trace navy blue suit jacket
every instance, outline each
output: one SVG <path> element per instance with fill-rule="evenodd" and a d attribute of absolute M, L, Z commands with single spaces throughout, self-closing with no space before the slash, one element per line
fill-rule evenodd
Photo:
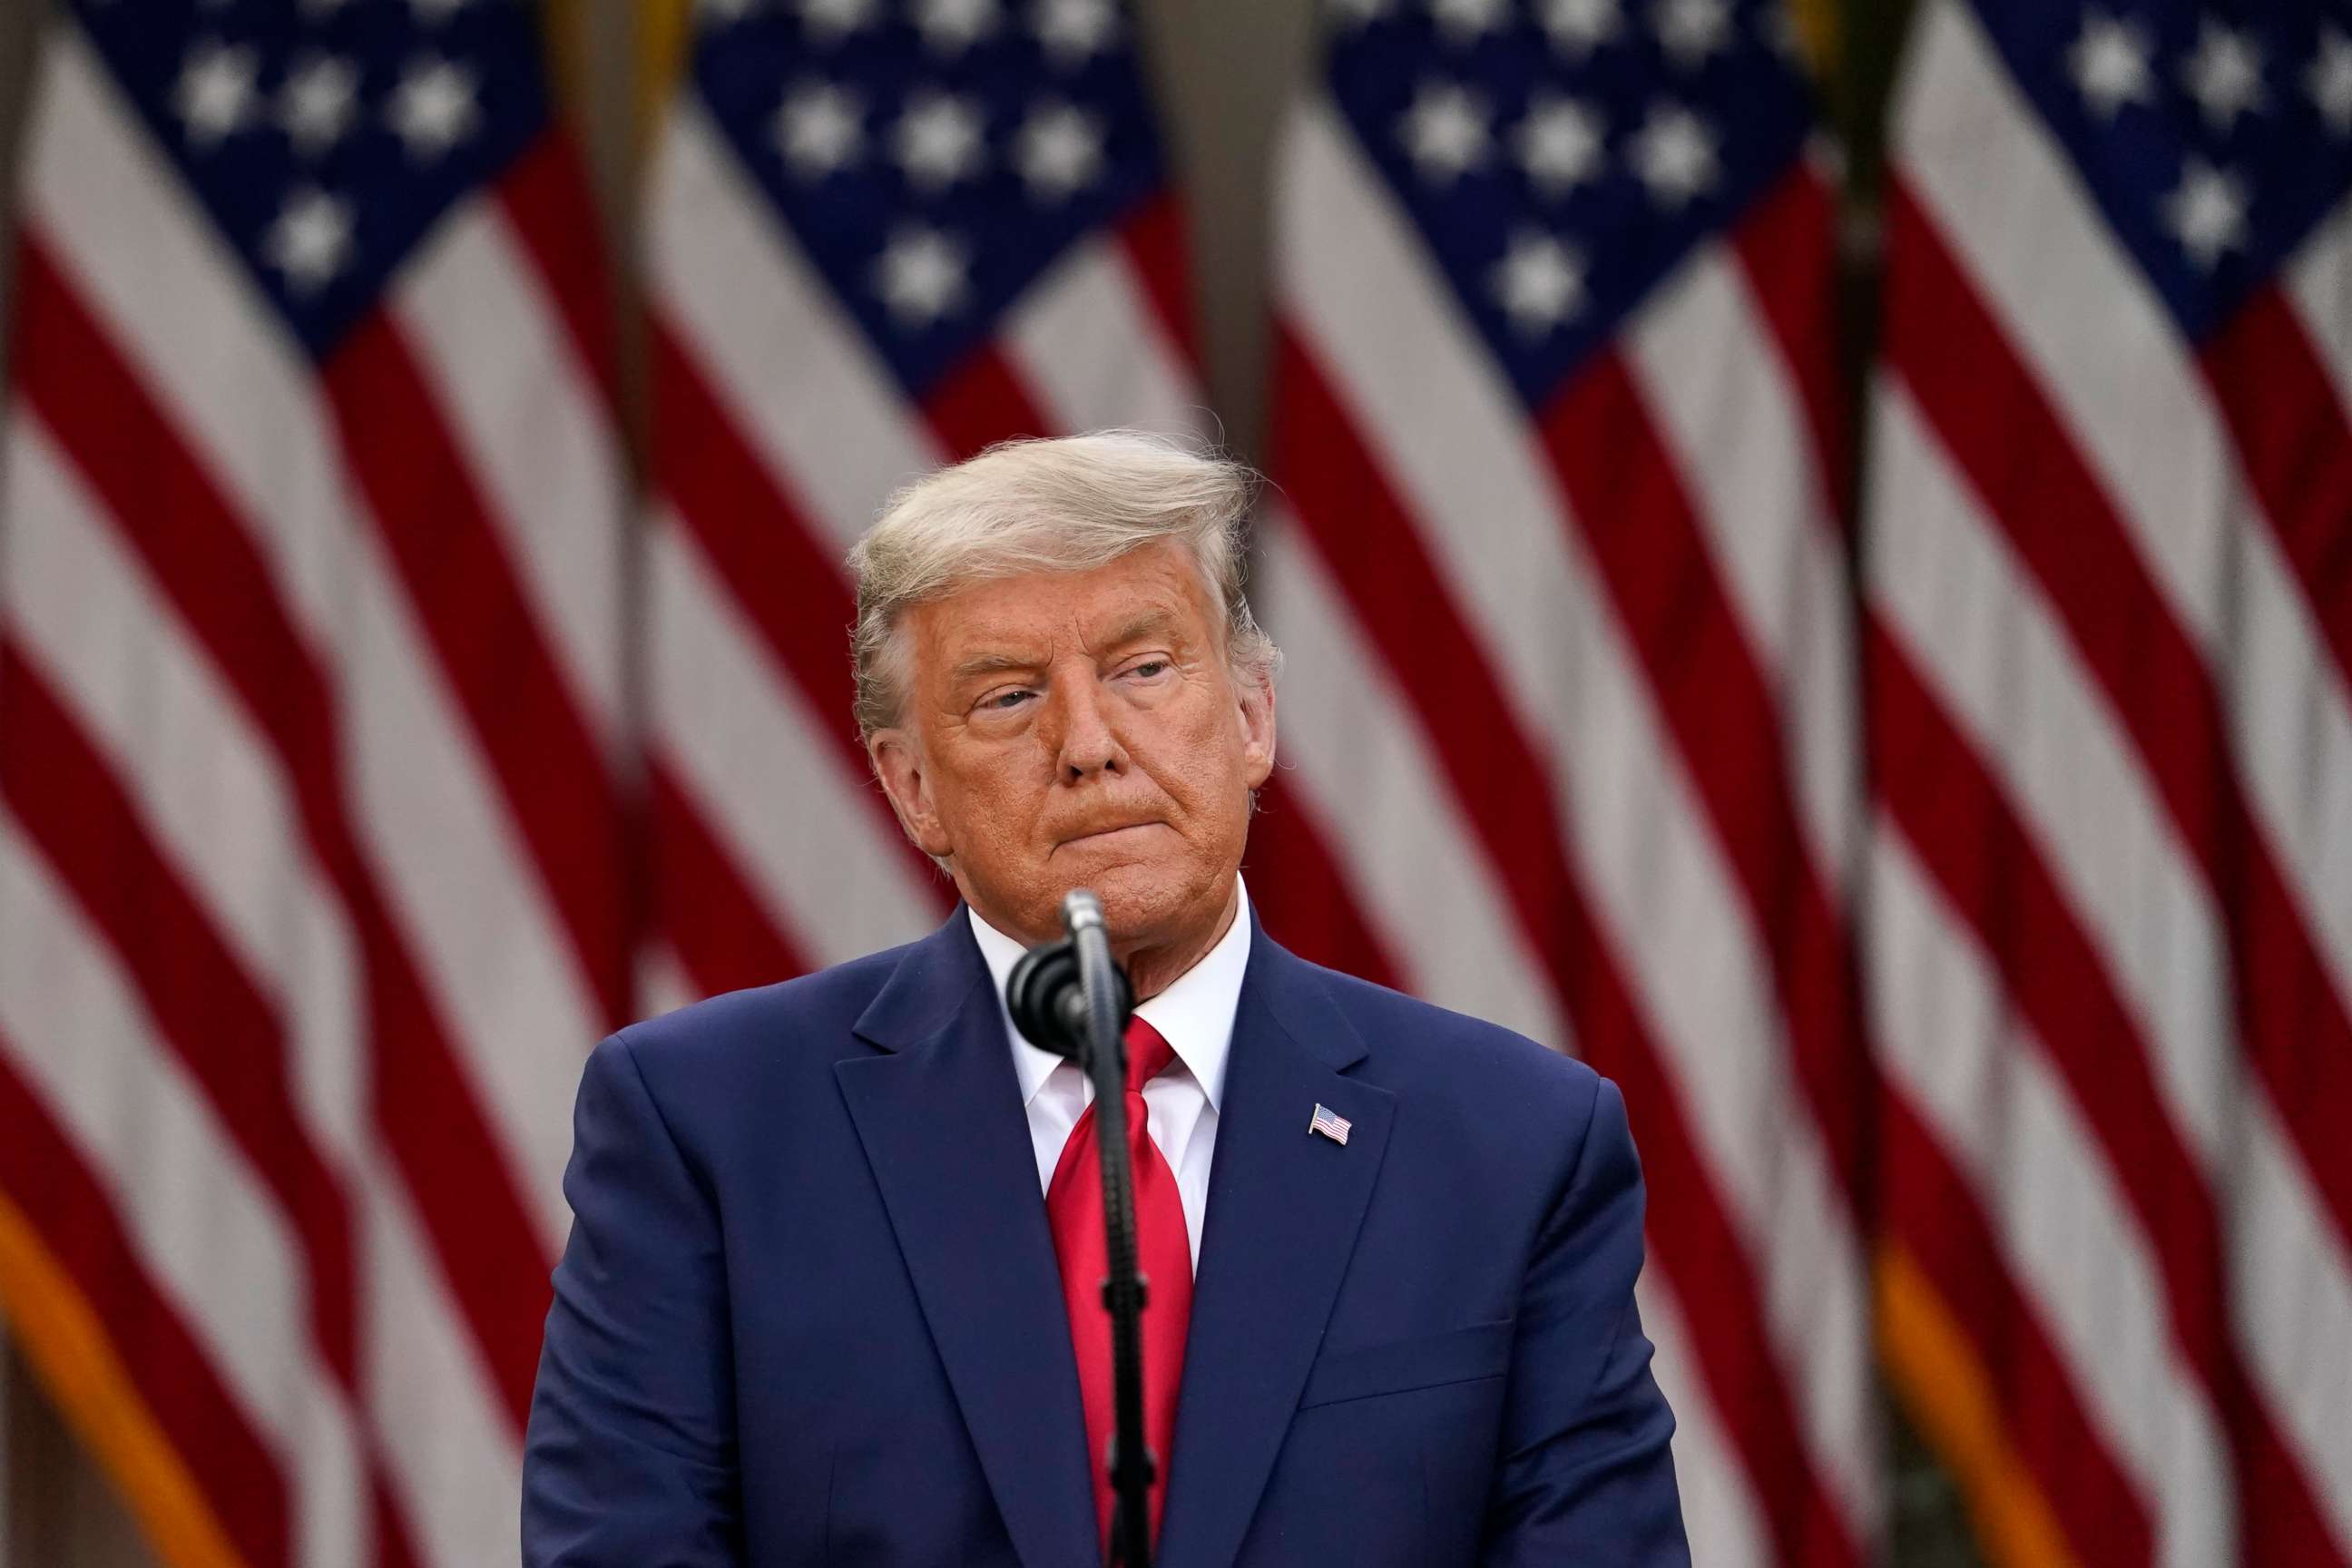
<path fill-rule="evenodd" d="M 592 1056 L 581 1088 L 566 1192 L 576 1218 L 556 1279 L 528 1434 L 521 1531 L 526 1568 L 709 1568 L 833 1563 L 1070 1567 L 1100 1563 L 1076 1374 L 1028 1128 L 990 976 L 961 910 L 929 939 L 775 986 L 719 997 L 611 1037 Z M 1247 1563 L 1683 1565 L 1687 1560 L 1668 1444 L 1674 1422 L 1653 1379 L 1632 1289 L 1642 1260 L 1643 1188 L 1619 1094 L 1586 1068 L 1506 1031 L 1303 962 L 1254 931 L 1223 1095 L 1159 1557 L 1167 1568 Z M 1351 1122 L 1346 1145 L 1307 1132 L 1318 1102 Z"/>

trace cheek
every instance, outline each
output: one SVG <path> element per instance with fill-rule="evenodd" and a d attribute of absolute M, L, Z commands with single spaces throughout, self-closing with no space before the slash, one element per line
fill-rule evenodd
<path fill-rule="evenodd" d="M 1175 738 L 1171 757 L 1171 772 L 1188 806 L 1216 817 L 1246 816 L 1246 763 L 1242 743 L 1220 704 L 1211 711 L 1192 717 Z"/>
<path fill-rule="evenodd" d="M 1013 837 L 1013 825 L 1029 821 L 1041 791 L 1037 781 L 1041 775 L 1034 745 L 1021 742 L 1008 744 L 993 743 L 965 754 L 941 774 L 943 815 L 975 834 L 991 839 Z"/>

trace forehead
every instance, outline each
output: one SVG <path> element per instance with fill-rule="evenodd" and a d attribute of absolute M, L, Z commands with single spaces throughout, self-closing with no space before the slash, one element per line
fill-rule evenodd
<path fill-rule="evenodd" d="M 1080 572 L 1032 574 L 986 580 L 913 608 L 908 622 L 919 658 L 940 669 L 977 653 L 1042 654 L 1067 642 L 1090 647 L 1150 621 L 1184 637 L 1202 636 L 1213 623 L 1211 596 L 1191 555 L 1176 543 L 1162 541 L 1139 548 L 1103 565 Z"/>

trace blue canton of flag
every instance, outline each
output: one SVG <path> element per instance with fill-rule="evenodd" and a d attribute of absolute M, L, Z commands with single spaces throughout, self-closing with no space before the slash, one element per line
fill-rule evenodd
<path fill-rule="evenodd" d="M 992 331 L 993 319 L 1077 239 L 1115 221 L 1160 186 L 1160 155 L 1124 18 L 1115 0 L 1043 0 L 1017 6 L 994 0 L 707 0 L 693 74 L 722 131 L 881 356 L 917 399 Z"/>
<path fill-rule="evenodd" d="M 1423 6 L 1387 0 L 1340 0 L 1328 71 L 1330 89 L 1524 399 L 1538 408 L 1696 244 L 1728 226 L 1798 155 L 1811 122 L 1811 106 L 1785 9 L 1775 0 L 1437 0 Z"/>
<path fill-rule="evenodd" d="M 2352 5 L 2291 0 L 2209 7 L 2179 0 L 2085 5 L 2037 0 L 1980 0 L 1977 10 L 2008 66 L 2079 169 L 2090 193 L 2191 341 L 2201 342 L 2242 305 L 2352 189 Z"/>
<path fill-rule="evenodd" d="M 144 121 L 267 296 L 315 358 L 324 358 L 373 304 L 387 280 L 445 211 L 503 169 L 542 130 L 547 115 L 536 17 L 520 0 L 79 0 L 75 13 Z"/>

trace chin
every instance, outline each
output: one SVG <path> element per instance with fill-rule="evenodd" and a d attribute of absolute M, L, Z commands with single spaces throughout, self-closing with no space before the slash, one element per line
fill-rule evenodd
<path fill-rule="evenodd" d="M 1108 927 L 1115 942 L 1146 940 L 1181 922 L 1195 903 L 1200 890 L 1189 885 L 1182 868 L 1130 862 L 1086 873 L 1072 885 L 1089 888 L 1102 900 Z"/>

